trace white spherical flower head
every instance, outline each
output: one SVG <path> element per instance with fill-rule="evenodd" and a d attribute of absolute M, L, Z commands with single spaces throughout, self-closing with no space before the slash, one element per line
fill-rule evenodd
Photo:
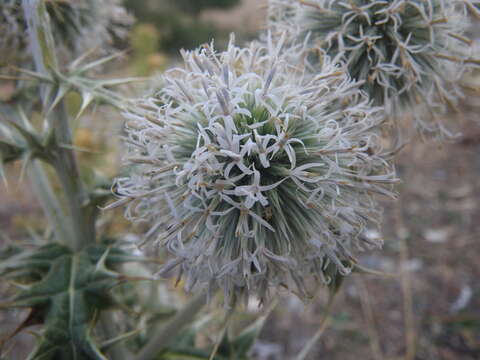
<path fill-rule="evenodd" d="M 479 14 L 477 1 L 465 0 L 349 0 L 306 0 L 302 1 L 270 0 L 270 26 L 277 31 L 288 31 L 293 40 L 307 39 L 312 50 L 321 49 L 336 60 L 345 62 L 353 79 L 364 82 L 362 89 L 374 100 L 376 105 L 385 106 L 387 113 L 393 117 L 401 117 L 406 113 L 413 113 L 418 127 L 428 133 L 449 134 L 448 126 L 439 119 L 448 108 L 454 107 L 463 95 L 459 82 L 462 76 L 480 63 L 473 58 L 472 40 L 467 37 L 470 19 L 467 12 Z M 313 50 L 311 58 L 315 63 L 315 56 Z"/>
<path fill-rule="evenodd" d="M 376 193 L 392 195 L 393 170 L 383 156 L 376 130 L 382 120 L 382 110 L 371 107 L 356 83 L 328 62 L 317 76 L 305 78 L 300 70 L 287 63 L 288 52 L 302 49 L 283 50 L 281 44 L 263 46 L 255 42 L 248 48 L 237 48 L 232 40 L 225 52 L 217 54 L 210 45 L 184 54 L 185 68 L 171 70 L 165 77 L 165 86 L 158 95 L 143 102 L 139 111 L 127 115 L 126 129 L 128 150 L 126 161 L 130 168 L 130 175 L 117 179 L 116 188 L 120 203 L 129 202 L 126 212 L 129 218 L 148 221 L 152 226 L 146 237 L 164 245 L 174 257 L 163 271 L 179 266 L 186 279 L 186 287 L 223 287 L 228 304 L 240 295 L 255 294 L 263 299 L 270 287 L 293 284 L 302 295 L 306 293 L 304 281 L 309 274 L 328 282 L 325 272 L 348 274 L 354 261 L 354 250 L 369 245 L 359 236 L 366 225 L 377 223 L 378 210 L 371 194 Z"/>
<path fill-rule="evenodd" d="M 126 39 L 130 27 L 133 23 L 133 19 L 122 6 L 120 0 L 45 0 L 45 4 L 50 17 L 53 35 L 59 49 L 69 53 L 73 52 L 75 57 L 86 51 L 97 47 L 103 50 L 113 48 L 115 41 Z M 0 41 L 0 65 L 4 65 L 14 62 L 25 61 L 31 58 L 28 47 L 27 27 L 22 6 L 22 0 L 1 0 L 0 5 L 0 31 L 2 35 Z"/>

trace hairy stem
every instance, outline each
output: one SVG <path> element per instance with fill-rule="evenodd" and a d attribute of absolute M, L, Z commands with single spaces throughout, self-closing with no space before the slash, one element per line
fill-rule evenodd
<path fill-rule="evenodd" d="M 140 352 L 136 358 L 136 360 L 152 360 L 156 358 L 159 353 L 165 349 L 178 334 L 182 330 L 184 326 L 192 322 L 192 320 L 195 316 L 203 307 L 206 303 L 207 298 L 206 294 L 200 294 L 193 299 L 182 309 L 166 324 L 158 329 L 156 333 L 152 336 L 150 340 Z"/>

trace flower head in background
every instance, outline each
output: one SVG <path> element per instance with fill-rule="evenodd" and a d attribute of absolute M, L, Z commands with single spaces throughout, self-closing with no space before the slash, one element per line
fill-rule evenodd
<path fill-rule="evenodd" d="M 64 52 L 78 56 L 86 51 L 97 48 L 102 50 L 114 48 L 115 42 L 126 39 L 130 27 L 133 23 L 133 19 L 121 5 L 121 0 L 46 0 L 46 6 L 51 19 L 52 31 L 58 48 Z M 6 65 L 30 60 L 28 45 L 27 26 L 25 20 L 21 0 L 3 0 L 0 4 L 0 31 L 2 35 L 0 39 L 0 65 Z"/>
<path fill-rule="evenodd" d="M 384 106 L 391 117 L 400 117 L 406 113 L 413 113 L 417 125 L 425 132 L 449 134 L 448 130 L 439 118 L 448 108 L 453 107 L 463 95 L 459 82 L 463 75 L 479 64 L 474 58 L 472 42 L 466 35 L 470 22 L 468 12 L 479 14 L 477 1 L 465 0 L 349 0 L 304 0 L 300 1 L 270 0 L 270 25 L 276 32 L 288 31 L 292 39 L 308 39 L 311 50 L 322 49 L 336 61 L 345 62 L 352 77 L 358 81 L 364 81 L 362 88 L 374 101 L 376 105 Z M 314 60 L 317 56 L 312 50 L 310 58 Z"/>
<path fill-rule="evenodd" d="M 23 20 L 23 15 L 20 2 L 11 0 L 5 0 L 0 3 L 0 67 L 2 67 L 20 60 L 27 46 L 26 24 Z"/>
<path fill-rule="evenodd" d="M 254 43 L 247 48 L 236 47 L 232 39 L 225 53 L 215 53 L 211 45 L 195 51 L 183 53 L 185 67 L 171 70 L 165 75 L 165 86 L 157 95 L 144 100 L 137 111 L 127 114 L 125 145 L 129 148 L 125 157 L 128 175 L 117 179 L 115 189 L 120 198 L 117 204 L 128 203 L 126 214 L 131 220 L 147 222 L 150 227 L 145 241 L 151 240 L 165 247 L 174 258 L 162 269 L 163 273 L 178 266 L 186 280 L 186 287 L 223 288 L 227 305 L 241 295 L 254 294 L 264 299 L 270 287 L 293 284 L 302 295 L 306 294 L 304 281 L 310 274 L 328 283 L 327 268 L 344 275 L 349 273 L 355 251 L 369 245 L 359 236 L 364 228 L 378 221 L 378 208 L 372 196 L 376 193 L 390 195 L 395 173 L 383 155 L 377 131 L 383 119 L 382 109 L 373 107 L 355 83 L 335 65 L 327 62 L 315 77 L 307 76 L 288 62 L 289 52 L 302 51 L 298 48 L 282 49 L 282 43 L 262 45 Z"/>
<path fill-rule="evenodd" d="M 129 33 L 130 28 L 133 23 L 133 17 L 127 13 L 120 0 L 48 0 L 47 5 L 52 21 L 54 35 L 58 33 L 59 42 L 68 48 L 74 50 L 77 54 L 96 47 L 103 48 L 114 48 L 115 42 L 121 41 L 125 41 Z"/>

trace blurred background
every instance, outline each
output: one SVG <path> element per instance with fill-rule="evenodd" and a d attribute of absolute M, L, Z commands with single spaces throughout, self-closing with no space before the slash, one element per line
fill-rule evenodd
<path fill-rule="evenodd" d="M 384 201 L 383 234 L 371 232 L 369 236 L 382 238 L 385 242 L 384 250 L 359 255 L 361 265 L 393 276 L 350 276 L 338 296 L 334 308 L 333 321 L 309 358 L 335 360 L 443 360 L 480 359 L 480 129 L 478 100 L 471 93 L 458 112 L 447 115 L 457 122 L 464 135 L 452 142 L 443 144 L 414 140 L 402 150 L 397 159 L 398 172 L 402 182 L 399 187 L 400 199 L 396 202 Z M 125 0 L 125 4 L 137 20 L 130 37 L 130 43 L 124 45 L 128 55 L 110 66 L 105 76 L 154 76 L 179 62 L 179 48 L 191 49 L 214 38 L 219 50 L 224 47 L 231 32 L 235 32 L 239 44 L 255 38 L 264 25 L 265 0 Z M 278 360 L 292 359 L 318 328 L 326 303 L 326 292 L 321 290 L 313 303 L 305 304 L 293 296 L 284 296 L 265 325 L 251 359 Z M 93 150 L 79 155 L 88 176 L 95 177 L 95 168 L 101 168 L 107 175 L 115 176 L 122 155 L 119 141 L 122 125 L 121 116 L 99 105 L 76 125 L 75 145 Z M 20 179 L 21 163 L 8 166 L 9 185 L 0 184 L 0 227 L 2 235 L 0 242 L 11 241 L 42 232 L 45 221 L 26 180 Z M 105 225 L 110 233 L 135 238 L 138 230 L 122 218 L 121 211 L 106 213 Z M 24 319 L 24 312 L 0 312 L 0 338 L 11 332 Z M 15 338 L 13 359 L 25 359 L 35 335 L 24 333 Z M 0 97 L 7 100 L 11 93 L 11 83 L 0 82 Z M 70 94 L 68 103 L 73 112 L 79 105 L 78 95 Z M 181 298 L 189 297 L 169 283 L 164 285 Z M 237 316 L 252 316 L 258 310 L 253 306 Z M 471 84 L 480 85 L 480 77 L 468 79 Z M 6 285 L 0 283 L 0 293 Z"/>

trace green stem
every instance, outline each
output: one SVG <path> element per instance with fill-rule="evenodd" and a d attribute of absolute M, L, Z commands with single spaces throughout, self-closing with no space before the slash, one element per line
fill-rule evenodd
<path fill-rule="evenodd" d="M 89 202 L 89 197 L 85 190 L 78 171 L 75 160 L 70 151 L 59 151 L 57 153 L 57 157 L 54 163 L 54 167 L 65 194 L 67 205 L 69 209 L 69 215 L 72 220 L 73 234 L 71 241 L 72 247 L 74 251 L 78 251 L 90 244 L 95 243 L 95 223 L 92 218 L 90 222 L 85 211 Z"/>
<path fill-rule="evenodd" d="M 40 176 L 35 180 L 37 193 L 41 193 L 45 189 L 43 205 L 55 228 L 57 236 L 69 242 L 73 250 L 77 252 L 96 241 L 95 226 L 95 218 L 88 209 L 90 198 L 81 179 L 76 157 L 71 149 L 72 137 L 68 114 L 65 107 L 64 101 L 59 101 L 55 107 L 51 108 L 55 98 L 54 92 L 61 86 L 57 84 L 43 84 L 40 89 L 40 94 L 42 99 L 44 114 L 48 114 L 44 131 L 54 131 L 55 137 L 55 155 L 52 163 L 57 175 L 63 191 L 68 213 L 65 224 L 61 223 L 60 207 L 56 205 L 51 187 L 46 176 L 42 175 L 38 167 L 33 167 L 32 177 Z M 53 79 L 58 79 L 55 74 L 58 67 L 53 37 L 44 0 L 22 0 L 22 4 L 28 26 L 31 50 L 34 60 L 36 71 L 41 74 L 49 75 Z M 112 314 L 101 314 L 101 326 L 108 340 L 113 338 L 115 332 Z M 110 347 L 112 358 L 120 360 L 128 359 L 129 355 L 121 344 Z M 64 225 L 69 225 L 67 230 Z"/>
<path fill-rule="evenodd" d="M 89 201 L 89 197 L 81 180 L 75 155 L 72 150 L 64 146 L 57 146 L 54 166 L 64 192 L 69 213 L 69 217 L 72 227 L 72 235 L 69 240 L 75 252 L 90 244 L 95 242 L 94 222 L 89 220 L 84 210 Z M 54 42 L 47 12 L 44 1 L 38 0 L 23 0 L 23 6 L 27 23 L 31 49 L 37 71 L 42 74 L 53 75 L 53 70 L 58 69 L 58 64 L 56 56 Z M 54 129 L 57 143 L 59 145 L 72 145 L 72 139 L 68 115 L 62 100 L 50 113 L 47 123 L 47 129 Z M 51 85 L 44 85 L 41 89 L 41 95 L 45 111 L 50 108 L 54 98 L 50 95 L 56 88 Z"/>
<path fill-rule="evenodd" d="M 187 324 L 191 323 L 196 314 L 201 310 L 206 303 L 207 298 L 206 294 L 200 294 L 195 297 L 166 324 L 158 329 L 153 335 L 148 343 L 145 345 L 136 358 L 136 360 L 152 360 L 156 358 L 160 352 L 166 349 L 166 348 L 178 334 Z"/>

